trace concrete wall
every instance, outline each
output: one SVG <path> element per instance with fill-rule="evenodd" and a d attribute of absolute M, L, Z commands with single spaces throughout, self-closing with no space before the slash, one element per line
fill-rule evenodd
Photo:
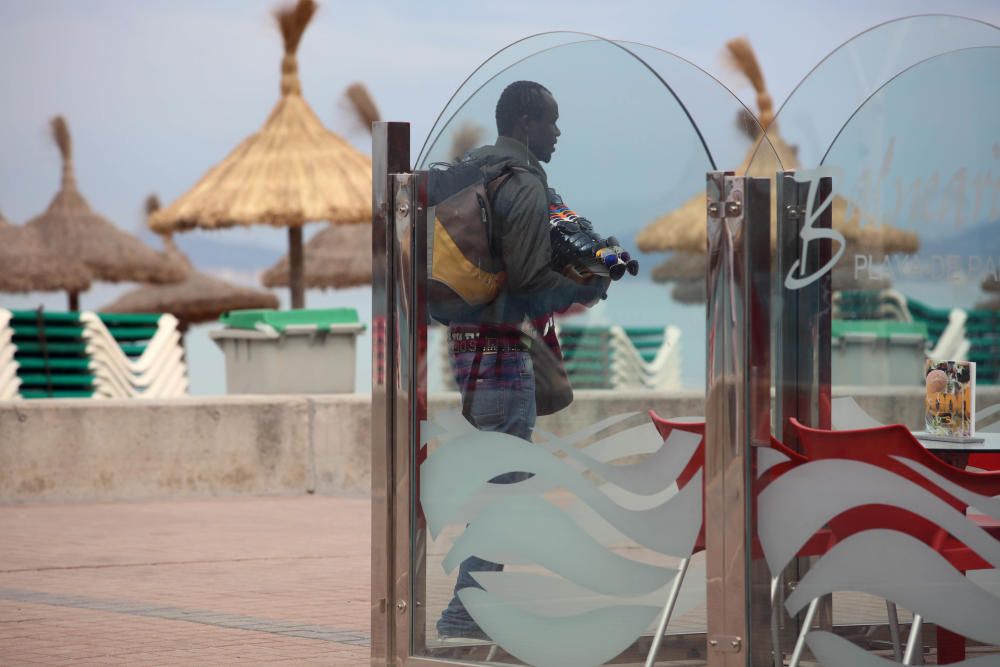
<path fill-rule="evenodd" d="M 127 400 L 63 400 L 0 402 L 0 502 L 106 500 L 246 494 L 292 494 L 309 493 L 367 495 L 370 487 L 370 399 L 362 395 L 330 396 L 258 396 L 206 397 L 149 401 Z M 669 417 L 703 415 L 703 392 L 697 391 L 668 393 L 580 391 L 574 404 L 559 414 L 541 419 L 538 427 L 554 433 L 569 433 L 611 415 L 652 410 Z M 877 420 L 921 426 L 923 390 L 861 388 L 846 390 Z M 1000 402 L 1000 387 L 983 387 L 978 394 L 978 409 Z M 450 394 L 431 397 L 431 411 L 457 407 L 457 396 Z"/>

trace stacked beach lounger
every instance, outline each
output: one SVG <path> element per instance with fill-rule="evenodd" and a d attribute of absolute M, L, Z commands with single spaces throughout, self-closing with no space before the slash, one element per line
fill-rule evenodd
<path fill-rule="evenodd" d="M 567 372 L 575 389 L 595 389 L 640 388 L 663 390 L 680 388 L 680 367 L 679 344 L 681 332 L 676 326 L 660 327 L 581 326 L 563 325 L 556 328 L 562 346 Z"/>
<path fill-rule="evenodd" d="M 8 400 L 18 398 L 19 394 L 20 380 L 18 376 L 18 366 L 15 361 L 16 349 L 13 342 L 13 330 L 9 325 L 11 318 L 10 311 L 0 309 L 0 400 Z"/>
<path fill-rule="evenodd" d="M 11 311 L 0 309 L 0 398 L 92 397 L 97 398 L 160 398 L 186 395 L 188 385 L 186 368 L 177 319 L 170 315 L 131 315 L 17 310 Z M 4 344 L 9 339 L 10 354 Z"/>
<path fill-rule="evenodd" d="M 659 327 L 636 327 L 557 325 L 557 332 L 564 357 L 564 364 L 574 389 L 601 389 L 638 388 L 664 390 L 681 388 L 681 370 L 679 345 L 681 332 L 677 326 Z M 448 358 L 446 337 L 439 338 L 442 378 L 444 386 L 452 390 L 456 389 Z"/>

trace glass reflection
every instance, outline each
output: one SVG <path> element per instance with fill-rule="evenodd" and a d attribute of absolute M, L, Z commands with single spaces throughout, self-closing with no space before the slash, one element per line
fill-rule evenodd
<path fill-rule="evenodd" d="M 811 651 L 826 666 L 868 664 L 863 649 L 894 648 L 866 637 L 845 641 L 837 626 L 865 624 L 891 636 L 889 619 L 898 618 L 896 660 L 934 651 L 939 663 L 960 661 L 968 637 L 996 650 L 1000 640 L 991 618 L 998 604 L 997 539 L 988 529 L 1000 484 L 995 475 L 968 472 L 967 465 L 996 471 L 1000 441 L 993 440 L 1000 397 L 996 367 L 1000 360 L 1000 321 L 986 294 L 1000 264 L 1000 170 L 1000 97 L 995 86 L 983 86 L 1000 71 L 1000 50 L 995 45 L 943 50 L 942 45 L 997 44 L 996 28 L 951 17 L 918 17 L 868 32 L 830 57 L 797 90 L 768 131 L 775 144 L 784 139 L 798 146 L 796 179 L 811 183 L 821 176 L 833 177 L 831 228 L 810 237 L 808 225 L 820 201 L 807 200 L 803 216 L 786 218 L 780 234 L 801 236 L 802 258 L 815 263 L 785 275 L 774 272 L 773 328 L 778 346 L 791 346 L 819 370 L 798 387 L 792 373 L 775 377 L 778 396 L 800 391 L 820 398 L 775 426 L 775 433 L 800 449 L 804 461 L 791 454 L 758 482 L 759 536 L 771 573 L 797 585 L 776 588 L 783 615 L 828 616 L 827 630 L 802 633 L 798 650 Z M 977 441 L 959 438 L 945 445 L 923 430 L 953 424 L 957 431 L 970 425 L 966 417 L 958 418 L 959 404 L 980 415 Z M 800 288 L 826 273 L 829 282 L 812 302 L 802 302 Z M 906 624 L 920 625 L 922 620 L 934 625 L 907 641 Z M 797 322 L 793 339 L 781 337 L 788 319 Z M 900 36 L 929 35 L 936 30 L 936 39 L 896 41 Z M 971 387 L 968 361 L 976 362 L 976 383 Z M 832 385 L 832 403 L 820 387 L 824 381 Z M 832 607 L 824 605 L 822 595 L 833 593 Z M 857 69 L 864 62 L 878 63 L 875 69 Z M 821 249 L 808 256 L 810 243 Z"/>
<path fill-rule="evenodd" d="M 671 598 L 670 639 L 658 654 L 660 665 L 704 650 L 704 636 L 690 641 L 680 635 L 705 632 L 703 546 L 696 543 L 701 526 L 700 435 L 682 428 L 663 436 L 644 413 L 651 405 L 670 418 L 700 414 L 704 379 L 704 300 L 683 306 L 649 278 L 651 262 L 635 246 L 636 233 L 659 215 L 704 194 L 705 172 L 716 167 L 712 153 L 743 158 L 763 133 L 734 130 L 734 119 L 747 118 L 746 109 L 717 82 L 683 60 L 646 46 L 647 62 L 624 46 L 586 36 L 552 34 L 518 43 L 478 70 L 449 102 L 424 149 L 418 167 L 429 168 L 428 264 L 429 380 L 431 393 L 450 388 L 458 391 L 431 398 L 418 456 L 419 500 L 412 560 L 427 567 L 413 576 L 425 590 L 414 634 L 416 654 L 558 666 L 600 665 L 610 660 L 646 661 L 651 635 Z M 687 101 L 709 114 L 705 128 L 695 123 Z M 670 594 L 682 565 L 689 572 L 677 596 Z"/>

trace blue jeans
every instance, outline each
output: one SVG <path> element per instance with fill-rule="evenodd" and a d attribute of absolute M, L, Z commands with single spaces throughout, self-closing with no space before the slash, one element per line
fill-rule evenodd
<path fill-rule="evenodd" d="M 477 371 L 471 375 L 477 384 L 471 393 L 470 371 L 476 356 L 476 352 L 460 352 L 451 354 L 452 367 L 461 392 L 464 406 L 469 402 L 467 413 L 472 424 L 479 430 L 505 433 L 530 441 L 536 418 L 534 375 L 530 353 L 521 351 L 502 351 L 482 354 Z M 453 597 L 437 623 L 438 634 L 443 637 L 486 638 L 485 634 L 471 617 L 458 597 L 457 592 L 466 588 L 481 588 L 470 573 L 485 571 L 502 571 L 503 565 L 472 556 L 460 564 Z M 512 471 L 499 475 L 489 481 L 494 484 L 513 484 L 532 477 L 530 472 Z"/>

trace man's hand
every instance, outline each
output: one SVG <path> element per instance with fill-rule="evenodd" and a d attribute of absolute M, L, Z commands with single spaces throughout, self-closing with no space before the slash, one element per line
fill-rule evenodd
<path fill-rule="evenodd" d="M 602 300 L 607 298 L 607 291 L 611 282 L 610 278 L 593 276 L 582 286 L 588 291 L 581 303 L 588 308 L 592 307 Z"/>

